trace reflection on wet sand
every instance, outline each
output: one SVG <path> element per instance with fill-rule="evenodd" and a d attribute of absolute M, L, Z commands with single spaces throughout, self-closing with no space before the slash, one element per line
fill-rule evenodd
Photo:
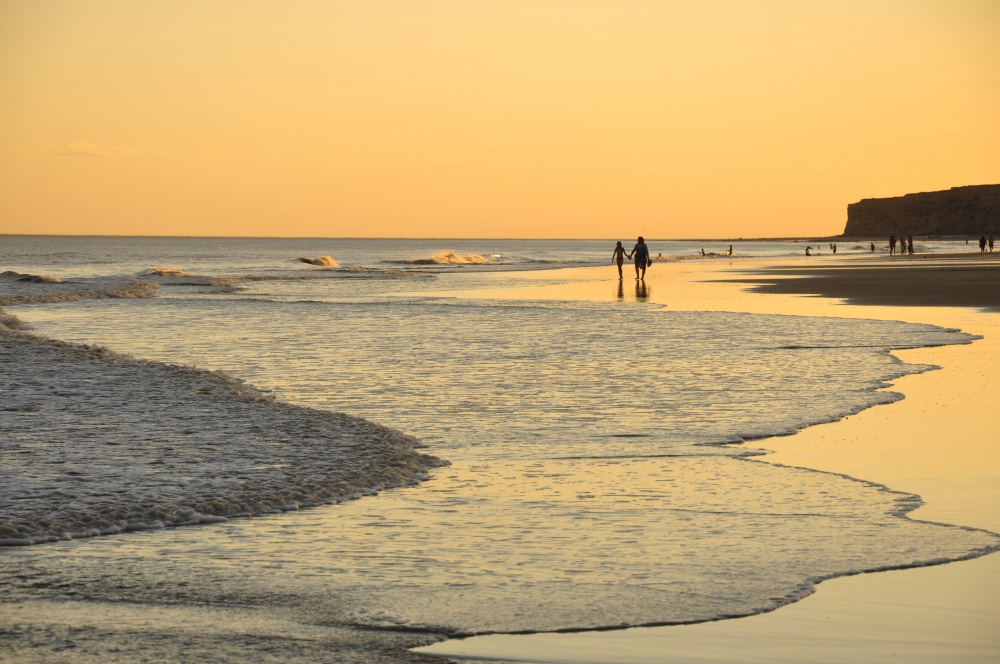
<path fill-rule="evenodd" d="M 637 280 L 635 285 L 634 298 L 635 301 L 642 302 L 648 301 L 650 296 L 650 290 L 644 280 Z M 616 299 L 619 301 L 625 301 L 625 291 L 623 282 L 619 279 L 616 291 Z"/>

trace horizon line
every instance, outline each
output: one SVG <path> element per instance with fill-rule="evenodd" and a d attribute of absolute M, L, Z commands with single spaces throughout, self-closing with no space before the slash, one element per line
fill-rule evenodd
<path fill-rule="evenodd" d="M 151 238 L 174 239 L 264 239 L 268 240 L 301 239 L 324 240 L 409 240 L 516 241 L 615 241 L 619 238 L 603 237 L 492 237 L 486 236 L 464 237 L 428 236 L 424 237 L 408 236 L 307 236 L 229 235 L 167 235 L 83 233 L 79 234 L 55 233 L 0 233 L 0 237 L 69 237 L 92 238 Z M 649 241 L 705 242 L 724 241 L 772 241 L 817 240 L 840 238 L 846 238 L 842 235 L 801 235 L 803 236 L 757 237 L 716 237 L 712 238 L 702 237 L 688 238 L 650 237 Z"/>

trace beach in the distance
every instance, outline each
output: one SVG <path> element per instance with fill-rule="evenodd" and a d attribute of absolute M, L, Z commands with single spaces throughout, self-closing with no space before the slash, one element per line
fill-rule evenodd
<path fill-rule="evenodd" d="M 970 345 L 895 351 L 906 361 L 938 365 L 940 370 L 899 379 L 892 387 L 907 396 L 903 401 L 873 408 L 835 423 L 808 428 L 789 437 L 761 440 L 761 446 L 773 451 L 765 462 L 807 467 L 867 479 L 920 495 L 924 503 L 911 517 L 1000 530 L 1000 412 L 994 396 L 1000 388 L 1000 299 L 996 295 L 1000 262 L 972 253 L 892 261 L 874 259 L 846 262 L 824 257 L 810 267 L 798 262 L 735 261 L 656 265 L 647 277 L 654 297 L 674 308 L 706 308 L 754 312 L 904 320 L 957 328 L 984 336 Z M 734 662 L 917 662 L 930 664 L 953 661 L 988 663 L 1000 658 L 1000 639 L 994 629 L 1000 618 L 1000 556 L 992 556 L 935 567 L 859 575 L 824 581 L 810 597 L 768 614 L 701 624 L 570 635 L 489 636 L 437 644 L 424 650 L 467 661 L 630 663 L 677 662 L 721 663 Z M 557 297 L 599 297 L 599 286 L 587 280 L 549 296 Z M 944 306 L 959 289 L 975 289 L 958 297 L 978 297 L 979 308 Z M 832 283 L 788 277 L 836 272 L 839 278 Z M 931 272 L 926 262 L 953 263 L 953 267 Z M 888 288 L 876 277 L 890 270 L 892 285 Z M 911 306 L 885 306 L 900 295 Z M 847 296 L 869 304 L 845 304 Z M 922 297 L 938 305 L 919 306 Z M 968 283 L 969 272 L 982 281 Z"/>

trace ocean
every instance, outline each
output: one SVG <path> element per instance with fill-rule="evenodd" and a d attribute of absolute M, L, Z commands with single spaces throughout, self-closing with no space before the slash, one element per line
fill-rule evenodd
<path fill-rule="evenodd" d="M 626 288 L 610 277 L 613 241 L 138 238 L 0 236 L 0 545 L 0 637 L 15 653 L 66 661 L 194 658 L 326 661 L 440 661 L 406 649 L 456 635 L 602 629 L 695 622 L 761 613 L 798 600 L 825 578 L 975 557 L 998 547 L 998 536 L 980 530 L 908 519 L 920 498 L 861 479 L 766 463 L 766 440 L 903 398 L 883 387 L 898 377 L 935 368 L 900 362 L 889 350 L 972 342 L 963 331 L 892 321 L 681 311 L 650 301 L 626 271 Z M 655 261 L 696 260 L 734 248 L 734 259 L 803 257 L 805 242 L 650 242 Z M 525 284 L 558 284 L 569 279 L 565 267 L 606 267 L 607 299 L 592 302 L 494 296 Z M 845 243 L 839 254 L 867 254 L 870 248 Z"/>

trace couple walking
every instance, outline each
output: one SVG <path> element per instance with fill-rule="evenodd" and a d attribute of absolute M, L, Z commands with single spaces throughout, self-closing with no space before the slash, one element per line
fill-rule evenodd
<path fill-rule="evenodd" d="M 643 239 L 640 235 L 631 253 L 626 254 L 621 242 L 618 241 L 613 253 L 613 261 L 617 264 L 619 275 L 619 280 L 623 279 L 622 266 L 625 258 L 634 259 L 637 280 L 644 280 L 645 272 L 648 265 L 652 262 L 650 257 L 648 248 Z"/>

